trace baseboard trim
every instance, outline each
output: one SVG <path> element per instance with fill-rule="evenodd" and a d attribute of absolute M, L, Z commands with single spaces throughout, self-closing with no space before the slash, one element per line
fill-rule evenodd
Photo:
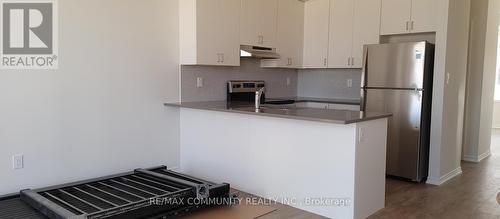
<path fill-rule="evenodd" d="M 169 167 L 168 170 L 171 170 L 176 172 L 180 172 L 180 168 L 177 166 L 173 166 L 175 167 Z"/>
<path fill-rule="evenodd" d="M 436 185 L 438 186 L 441 185 L 455 177 L 463 173 L 461 167 L 459 167 L 442 176 L 438 178 L 430 177 L 428 178 L 426 182 L 427 184 Z"/>
<path fill-rule="evenodd" d="M 482 161 L 484 159 L 490 156 L 491 155 L 491 151 L 489 150 L 484 153 L 480 155 L 476 156 L 472 155 L 464 155 L 464 156 L 462 160 L 469 162 L 473 162 L 478 163 Z"/>

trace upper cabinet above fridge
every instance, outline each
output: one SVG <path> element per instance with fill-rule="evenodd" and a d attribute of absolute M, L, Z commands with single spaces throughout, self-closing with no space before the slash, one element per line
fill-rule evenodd
<path fill-rule="evenodd" d="M 245 45 L 258 46 L 262 47 L 275 48 L 276 46 L 277 19 L 278 7 L 278 0 L 241 0 L 240 36 L 240 44 Z"/>
<path fill-rule="evenodd" d="M 381 35 L 404 34 L 412 33 L 435 32 L 437 27 L 437 6 L 435 0 L 382 0 L 381 19 Z"/>
<path fill-rule="evenodd" d="M 380 0 L 331 0 L 330 7 L 329 47 L 328 62 L 328 68 L 361 68 L 362 64 L 363 46 L 370 44 L 378 44 L 380 35 L 379 33 L 380 25 Z"/>

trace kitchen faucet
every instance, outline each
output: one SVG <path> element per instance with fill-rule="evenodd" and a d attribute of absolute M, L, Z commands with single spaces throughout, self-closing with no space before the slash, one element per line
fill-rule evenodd
<path fill-rule="evenodd" d="M 258 110 L 260 109 L 261 101 L 261 97 L 262 95 L 265 91 L 265 87 L 262 87 L 262 88 L 255 92 L 255 109 Z"/>

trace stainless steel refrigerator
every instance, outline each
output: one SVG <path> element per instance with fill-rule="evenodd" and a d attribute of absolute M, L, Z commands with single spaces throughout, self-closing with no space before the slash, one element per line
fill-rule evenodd
<path fill-rule="evenodd" d="M 409 43 L 382 44 L 365 46 L 364 53 L 361 90 L 361 107 L 362 111 L 389 112 L 394 115 L 389 119 L 388 128 L 386 174 L 420 182 L 427 178 L 428 171 L 429 144 L 433 71 L 434 57 L 434 45 L 427 42 L 413 42 Z"/>

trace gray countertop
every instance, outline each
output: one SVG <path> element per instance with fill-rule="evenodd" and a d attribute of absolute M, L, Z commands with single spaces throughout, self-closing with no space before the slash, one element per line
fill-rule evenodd
<path fill-rule="evenodd" d="M 167 106 L 206 110 L 253 115 L 283 118 L 331 123 L 340 124 L 349 124 L 366 121 L 389 117 L 393 115 L 389 113 L 371 112 L 350 111 L 344 110 L 322 109 L 297 107 L 285 105 L 281 106 L 277 105 L 264 105 L 258 112 L 251 103 L 234 102 L 230 103 L 223 101 L 208 101 L 206 102 L 192 102 L 170 103 L 164 104 Z"/>

